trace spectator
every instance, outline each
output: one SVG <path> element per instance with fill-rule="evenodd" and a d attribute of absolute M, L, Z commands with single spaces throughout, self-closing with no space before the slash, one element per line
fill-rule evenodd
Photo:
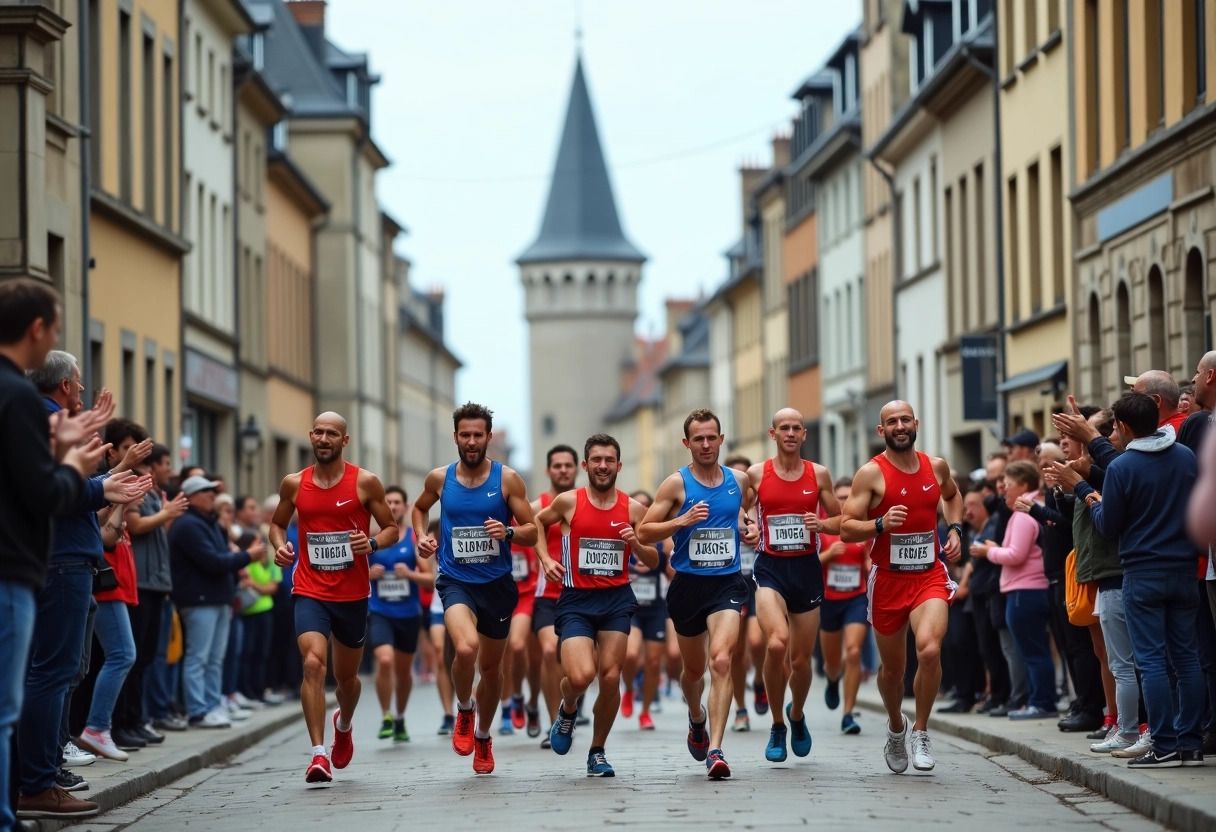
<path fill-rule="evenodd" d="M 228 639 L 223 667 L 221 691 L 223 707 L 231 721 L 242 721 L 251 717 L 253 703 L 238 692 L 243 644 L 243 620 L 239 613 L 239 604 L 234 608 L 228 632 Z M 215 501 L 216 518 L 227 542 L 229 551 L 234 553 L 241 550 L 237 543 L 241 533 L 236 524 L 236 499 L 220 490 Z M 247 579 L 247 571 L 242 569 L 237 572 L 237 583 L 238 589 Z"/>
<path fill-rule="evenodd" d="M 218 484 L 199 476 L 193 476 L 182 482 L 182 492 L 190 503 L 187 511 L 174 522 L 169 534 L 173 602 L 180 611 L 185 636 L 184 679 L 188 721 L 191 726 L 206 728 L 228 728 L 232 723 L 222 706 L 221 692 L 222 674 L 236 584 L 235 573 L 265 552 L 265 546 L 258 542 L 246 552 L 230 552 L 227 540 L 214 515 Z"/>
<path fill-rule="evenodd" d="M 999 593 L 1000 568 L 986 558 L 973 556 L 970 561 L 969 594 L 968 602 L 972 609 L 972 624 L 975 630 L 978 652 L 988 675 L 988 696 L 975 710 L 979 713 L 989 713 L 995 708 L 1006 708 L 1011 694 L 1009 669 L 1001 648 L 1000 635 L 991 616 L 991 598 Z M 985 509 L 985 496 L 979 491 L 971 491 L 964 496 L 964 516 L 966 536 L 964 542 L 969 553 L 984 540 L 995 539 L 996 519 Z"/>
<path fill-rule="evenodd" d="M 1078 482 L 1074 493 L 1090 502 L 1095 530 L 1108 537 L 1117 536 L 1124 575 L 1123 590 L 1126 619 L 1136 664 L 1139 669 L 1152 740 L 1152 749 L 1131 761 L 1128 766 L 1150 768 L 1202 765 L 1201 732 L 1205 688 L 1197 659 L 1195 631 L 1198 601 L 1194 578 L 1198 554 L 1184 532 L 1187 501 L 1198 475 L 1194 453 L 1176 441 L 1173 431 L 1159 427 L 1159 401 L 1146 394 L 1133 391 L 1113 404 L 1117 431 L 1122 435 L 1126 449 L 1107 468 L 1100 497 L 1087 482 Z M 1176 697 L 1166 673 L 1167 662 L 1173 669 L 1177 682 Z"/>
<path fill-rule="evenodd" d="M 1158 415 L 1158 427 L 1164 427 L 1168 424 L 1177 436 L 1187 415 L 1179 411 L 1181 392 L 1179 385 L 1169 373 L 1159 370 L 1150 370 L 1136 377 L 1126 376 L 1123 381 L 1131 386 L 1133 392 L 1145 393 L 1153 399 Z"/>
<path fill-rule="evenodd" d="M 975 706 L 985 690 L 985 670 L 976 636 L 971 587 L 974 562 L 967 553 L 967 541 L 965 533 L 960 541 L 962 554 L 956 563 L 947 563 L 947 570 L 958 586 L 950 606 L 947 631 L 942 647 L 943 678 L 942 687 L 953 691 L 954 702 L 937 710 L 943 713 L 969 713 Z M 966 493 L 963 483 L 959 485 L 960 493 L 964 493 L 964 521 L 966 517 Z M 939 533 L 944 540 L 945 535 L 940 532 L 945 517 L 939 517 Z"/>
<path fill-rule="evenodd" d="M 1041 526 L 1027 512 L 1018 511 L 1010 518 L 1002 546 L 988 539 L 975 553 L 1002 566 L 1000 589 L 1007 599 L 1006 613 L 1008 626 L 1028 673 L 1029 697 L 1027 706 L 1010 712 L 1008 717 L 1018 720 L 1048 718 L 1057 715 L 1054 667 L 1047 637 L 1048 604 L 1047 581 L 1042 562 L 1042 550 L 1038 541 Z M 1005 470 L 1005 497 L 1012 508 L 1022 496 L 1034 501 L 1039 495 L 1039 471 L 1033 463 L 1023 459 L 1009 463 Z"/>
<path fill-rule="evenodd" d="M 1180 385 L 1180 396 L 1178 408 L 1178 412 L 1188 417 L 1190 414 L 1201 410 L 1195 399 L 1195 393 L 1193 384 L 1187 383 Z"/>
<path fill-rule="evenodd" d="M 239 592 L 245 595 L 249 603 L 240 611 L 243 633 L 239 683 L 243 697 L 248 701 L 263 704 L 281 704 L 282 698 L 266 696 L 266 666 L 272 654 L 272 645 L 275 598 L 282 575 L 281 569 L 272 562 L 252 561 L 245 570 L 246 576 L 240 582 Z M 239 542 L 246 546 L 251 545 L 256 538 L 255 532 L 246 531 Z"/>
<path fill-rule="evenodd" d="M 261 534 L 261 528 L 262 512 L 256 498 L 247 495 L 237 496 L 234 502 L 235 511 L 232 532 L 235 540 L 245 533 Z"/>
<path fill-rule="evenodd" d="M 1027 428 L 1023 428 L 1014 434 L 1006 438 L 1003 443 L 1008 449 L 1007 461 L 1011 462 L 1023 460 L 1036 461 L 1040 440 L 1038 434 Z"/>

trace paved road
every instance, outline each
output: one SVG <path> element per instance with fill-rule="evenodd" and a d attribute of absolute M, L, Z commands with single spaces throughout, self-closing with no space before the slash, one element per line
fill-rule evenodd
<path fill-rule="evenodd" d="M 470 759 L 454 755 L 448 739 L 434 735 L 440 711 L 433 686 L 418 686 L 409 716 L 412 743 L 396 745 L 374 739 L 379 717 L 369 683 L 356 720 L 356 752 L 353 763 L 327 787 L 307 787 L 303 778 L 310 747 L 302 726 L 285 729 L 223 766 L 203 770 L 87 823 L 68 828 L 76 832 L 233 829 L 300 830 L 322 828 L 335 832 L 383 832 L 420 829 L 569 830 L 587 826 L 627 826 L 638 829 L 787 829 L 835 824 L 842 830 L 877 829 L 909 832 L 955 824 L 958 829 L 1160 830 L 1164 828 L 1071 783 L 1057 781 L 1013 756 L 991 756 L 981 747 L 947 737 L 934 738 L 937 769 L 929 774 L 892 775 L 883 764 L 881 728 L 871 714 L 862 715 L 863 734 L 853 738 L 838 734 L 839 717 L 822 707 L 822 683 L 816 680 L 809 717 L 815 745 L 809 757 L 774 766 L 763 760 L 768 718 L 752 715 L 753 732 L 726 735 L 725 752 L 735 774 L 732 780 L 712 783 L 684 748 L 685 716 L 679 698 L 665 701 L 656 732 L 639 733 L 635 720 L 619 719 L 607 753 L 617 772 L 616 779 L 587 779 L 584 766 L 589 730 L 578 728 L 572 753 L 562 758 L 522 734 L 495 739 L 496 772 L 490 776 L 474 776 Z"/>

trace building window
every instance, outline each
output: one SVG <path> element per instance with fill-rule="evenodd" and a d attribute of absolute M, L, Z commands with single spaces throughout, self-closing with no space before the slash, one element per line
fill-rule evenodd
<path fill-rule="evenodd" d="M 1047 0 L 1048 26 L 1048 36 L 1061 30 L 1060 19 L 1060 7 L 1062 0 Z"/>
<path fill-rule="evenodd" d="M 1160 268 L 1155 265 L 1149 271 L 1147 281 L 1147 301 L 1149 340 L 1149 368 L 1155 369 L 1168 370 L 1167 339 L 1165 311 L 1166 303 L 1164 284 Z"/>
<path fill-rule="evenodd" d="M 922 221 L 921 188 L 920 180 L 917 176 L 913 181 L 912 195 L 913 209 L 913 232 L 914 236 L 913 245 L 914 267 L 910 274 L 917 274 L 923 266 L 922 240 L 923 228 Z"/>
<path fill-rule="evenodd" d="M 99 391 L 105 387 L 104 342 L 95 336 L 90 339 L 90 381 L 92 389 L 88 392 L 88 400 L 92 400 Z"/>
<path fill-rule="evenodd" d="M 1038 44 L 1037 21 L 1037 12 L 1038 0 L 1023 1 L 1022 5 L 1024 12 L 1023 22 L 1024 30 L 1024 54 L 1028 56 L 1036 50 Z"/>
<path fill-rule="evenodd" d="M 251 37 L 251 49 L 253 66 L 256 71 L 261 71 L 264 69 L 265 55 L 265 38 L 263 32 L 259 31 L 253 33 Z"/>
<path fill-rule="evenodd" d="M 174 142 L 174 126 L 176 109 L 174 105 L 174 94 L 175 78 L 174 61 L 171 55 L 165 53 L 162 64 L 162 153 L 161 157 L 162 167 L 162 182 L 164 203 L 162 212 L 163 222 L 166 228 L 173 230 L 175 217 L 174 180 L 175 163 Z"/>
<path fill-rule="evenodd" d="M 981 162 L 974 167 L 974 206 L 975 238 L 975 267 L 973 272 L 975 285 L 977 316 L 977 323 L 990 321 L 987 304 L 987 283 L 989 276 L 987 270 L 986 249 L 985 190 L 984 167 Z M 994 189 L 998 189 L 999 199 L 999 180 Z"/>
<path fill-rule="evenodd" d="M 939 257 L 939 246 L 938 239 L 939 229 L 938 225 L 937 160 L 934 156 L 930 161 L 929 202 L 930 224 L 930 249 L 932 260 L 935 264 Z"/>
<path fill-rule="evenodd" d="M 958 181 L 958 223 L 959 253 L 957 262 L 956 279 L 960 285 L 961 303 L 961 320 L 960 327 L 963 332 L 971 329 L 970 286 L 971 269 L 969 232 L 971 220 L 971 215 L 968 209 L 968 176 L 964 175 Z"/>
<path fill-rule="evenodd" d="M 207 58 L 207 75 L 206 79 L 207 87 L 207 109 L 211 114 L 212 121 L 216 122 L 215 105 L 216 107 L 215 56 L 214 51 L 208 49 Z M 201 35 L 199 39 L 201 41 Z"/>
<path fill-rule="evenodd" d="M 1100 52 L 1100 27 L 1099 10 L 1097 0 L 1086 0 L 1085 13 L 1085 51 L 1089 53 L 1087 87 L 1084 98 L 1088 101 L 1087 114 L 1087 145 L 1084 152 L 1088 162 L 1086 173 L 1091 175 L 1098 170 L 1101 164 L 1101 151 L 1100 128 L 1102 84 L 1101 79 Z"/>
<path fill-rule="evenodd" d="M 229 98 L 230 86 L 228 76 L 228 68 L 226 64 L 221 64 L 219 71 L 219 95 L 220 109 L 215 118 L 215 122 L 219 125 L 222 134 L 228 135 L 230 128 L 230 113 Z"/>
<path fill-rule="evenodd" d="M 1003 36 L 1004 42 L 1002 52 L 1005 58 L 1004 76 L 1012 75 L 1015 71 L 1017 63 L 1016 40 L 1014 28 L 1014 23 L 1016 18 L 1017 0 L 1004 0 L 1002 20 Z"/>
<path fill-rule="evenodd" d="M 953 338 L 958 330 L 958 317 L 965 312 L 964 305 L 956 302 L 956 296 L 959 292 L 956 260 L 953 246 L 955 237 L 954 228 L 955 217 L 953 207 L 953 189 L 948 185 L 944 190 L 944 212 L 945 252 L 944 265 L 946 285 L 948 338 Z"/>
<path fill-rule="evenodd" d="M 1020 296 L 1020 284 L 1019 251 L 1020 236 L 1018 225 L 1018 205 L 1017 180 L 1015 176 L 1009 178 L 1007 189 L 1008 196 L 1007 207 L 1009 234 L 1009 271 L 1010 303 L 1013 321 L 1021 320 L 1022 315 Z"/>
<path fill-rule="evenodd" d="M 1064 200 L 1062 162 L 1062 148 L 1058 146 L 1050 151 L 1050 200 L 1052 260 L 1052 301 L 1055 306 L 1065 303 L 1065 265 L 1063 204 Z"/>
<path fill-rule="evenodd" d="M 164 371 L 164 386 L 163 390 L 164 412 L 163 443 L 172 447 L 171 443 L 176 432 L 174 404 L 178 394 L 175 385 L 174 369 L 166 367 Z"/>
<path fill-rule="evenodd" d="M 101 51 L 102 39 L 101 0 L 89 0 L 88 8 L 89 90 L 90 101 L 88 114 L 90 133 L 89 141 L 91 176 L 95 188 L 102 181 L 101 155 L 102 133 L 102 72 Z"/>
<path fill-rule="evenodd" d="M 1027 172 L 1027 199 L 1028 216 L 1027 220 L 1028 242 L 1027 260 L 1030 294 L 1031 314 L 1038 313 L 1042 308 L 1042 287 L 1043 281 L 1041 251 L 1040 172 L 1039 163 L 1036 161 L 1029 166 Z"/>
<path fill-rule="evenodd" d="M 1091 294 L 1088 307 L 1088 329 L 1089 371 L 1090 399 L 1099 400 L 1103 398 L 1102 368 L 1102 337 L 1100 315 L 1100 306 L 1097 294 Z"/>
<path fill-rule="evenodd" d="M 134 350 L 129 350 L 124 347 L 122 353 L 122 385 L 121 396 L 123 417 L 130 419 L 136 419 L 136 378 L 135 355 Z"/>
<path fill-rule="evenodd" d="M 150 218 L 156 217 L 156 108 L 155 79 L 157 66 L 154 36 L 149 36 L 145 30 L 142 40 L 142 62 L 141 66 L 142 86 L 142 147 L 143 205 L 144 213 Z"/>
<path fill-rule="evenodd" d="M 280 153 L 286 153 L 288 137 L 288 127 L 286 119 L 275 124 L 272 130 L 272 145 L 274 149 Z"/>
<path fill-rule="evenodd" d="M 1115 354 L 1116 372 L 1118 376 L 1137 373 L 1132 363 L 1133 358 L 1131 340 L 1132 325 L 1131 320 L 1131 309 L 1129 293 L 1126 281 L 1120 280 L 1116 291 L 1115 304 L 1115 318 L 1116 350 Z"/>
<path fill-rule="evenodd" d="M 542 419 L 542 434 L 546 437 L 552 437 L 555 433 L 555 418 L 551 415 L 545 415 Z"/>
<path fill-rule="evenodd" d="M 1130 31 L 1129 0 L 1122 0 L 1118 7 L 1121 18 L 1118 23 L 1121 34 L 1121 63 L 1118 74 L 1121 86 L 1120 93 L 1120 109 L 1117 113 L 1117 128 L 1122 141 L 1121 149 L 1125 150 L 1131 147 L 1131 102 L 1130 44 L 1131 36 Z"/>
<path fill-rule="evenodd" d="M 1147 25 L 1144 35 L 1146 51 L 1146 67 L 1148 75 L 1146 82 L 1147 99 L 1146 122 L 1150 130 L 1155 125 L 1164 125 L 1165 78 L 1164 35 L 1164 0 L 1145 0 L 1149 7 L 1145 16 Z"/>
<path fill-rule="evenodd" d="M 119 14 L 119 162 L 119 173 L 120 195 L 124 201 L 132 202 L 133 133 L 132 94 L 131 15 L 120 9 Z"/>
<path fill-rule="evenodd" d="M 156 382 L 157 378 L 155 357 L 145 357 L 145 366 L 144 382 L 145 390 L 145 429 L 152 435 L 156 435 Z"/>
<path fill-rule="evenodd" d="M 1196 70 L 1195 83 L 1197 100 L 1202 102 L 1206 97 L 1206 0 L 1194 0 L 1195 8 L 1195 20 L 1194 35 L 1196 40 L 1195 47 L 1195 60 Z"/>
<path fill-rule="evenodd" d="M 194 76 L 193 91 L 197 106 L 201 112 L 205 112 L 209 104 L 205 96 L 208 85 L 205 73 L 203 41 L 201 33 L 196 33 L 194 40 Z"/>

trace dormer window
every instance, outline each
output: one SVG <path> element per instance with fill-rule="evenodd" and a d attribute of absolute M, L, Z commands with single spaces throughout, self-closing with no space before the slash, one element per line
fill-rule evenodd
<path fill-rule="evenodd" d="M 288 138 L 288 129 L 286 120 L 281 120 L 273 126 L 271 133 L 271 143 L 273 148 L 280 153 L 286 153 Z"/>
<path fill-rule="evenodd" d="M 252 33 L 250 44 L 250 50 L 252 54 L 253 67 L 257 71 L 263 71 L 265 63 L 265 48 L 264 33 L 260 31 Z"/>
<path fill-rule="evenodd" d="M 849 54 L 846 58 L 845 64 L 844 83 L 844 108 L 846 112 L 851 112 L 857 107 L 857 88 L 858 84 L 857 71 L 857 60 L 854 54 Z"/>
<path fill-rule="evenodd" d="M 357 73 L 353 71 L 349 71 L 346 75 L 346 99 L 348 106 L 354 108 L 360 106 L 359 83 Z"/>

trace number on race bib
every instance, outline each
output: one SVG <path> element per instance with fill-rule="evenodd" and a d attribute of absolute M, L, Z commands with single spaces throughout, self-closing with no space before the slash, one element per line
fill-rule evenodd
<path fill-rule="evenodd" d="M 756 556 L 756 550 L 752 547 L 742 543 L 739 548 L 741 573 L 746 577 L 752 575 L 753 573 Z"/>
<path fill-rule="evenodd" d="M 379 579 L 377 588 L 379 599 L 389 601 L 396 601 L 403 600 L 409 597 L 411 593 L 410 586 L 411 582 L 407 579 L 391 578 L 385 578 Z"/>
<path fill-rule="evenodd" d="M 689 539 L 688 552 L 691 565 L 695 568 L 721 568 L 733 564 L 737 555 L 736 530 L 732 528 L 699 528 L 693 530 Z"/>
<path fill-rule="evenodd" d="M 904 534 L 892 533 L 890 543 L 890 559 L 891 569 L 895 571 L 909 571 L 913 572 L 926 571 L 934 566 L 936 558 L 935 550 L 936 532 Z"/>
<path fill-rule="evenodd" d="M 320 571 L 340 571 L 354 567 L 354 554 L 350 543 L 351 531 L 342 532 L 308 532 L 305 539 L 309 562 L 313 569 Z"/>
<path fill-rule="evenodd" d="M 767 536 L 767 550 L 774 552 L 781 552 L 804 551 L 810 547 L 810 537 L 802 515 L 796 514 L 766 516 Z"/>
<path fill-rule="evenodd" d="M 588 538 L 580 538 L 579 543 L 579 572 L 584 575 L 609 577 L 623 575 L 626 561 L 625 549 L 626 545 L 623 540 Z"/>
<path fill-rule="evenodd" d="M 453 527 L 450 540 L 451 546 L 451 552 L 455 560 L 461 564 L 483 564 L 492 562 L 500 553 L 499 541 L 490 538 L 488 530 L 483 527 Z"/>
<path fill-rule="evenodd" d="M 631 580 L 635 598 L 639 605 L 648 606 L 658 599 L 658 575 L 634 575 Z"/>
<path fill-rule="evenodd" d="M 513 550 L 512 555 L 512 576 L 515 582 L 521 582 L 526 581 L 529 575 L 529 565 L 527 555 Z"/>
<path fill-rule="evenodd" d="M 830 564 L 828 570 L 827 585 L 830 589 L 841 592 L 855 591 L 861 588 L 861 566 L 857 564 Z"/>

